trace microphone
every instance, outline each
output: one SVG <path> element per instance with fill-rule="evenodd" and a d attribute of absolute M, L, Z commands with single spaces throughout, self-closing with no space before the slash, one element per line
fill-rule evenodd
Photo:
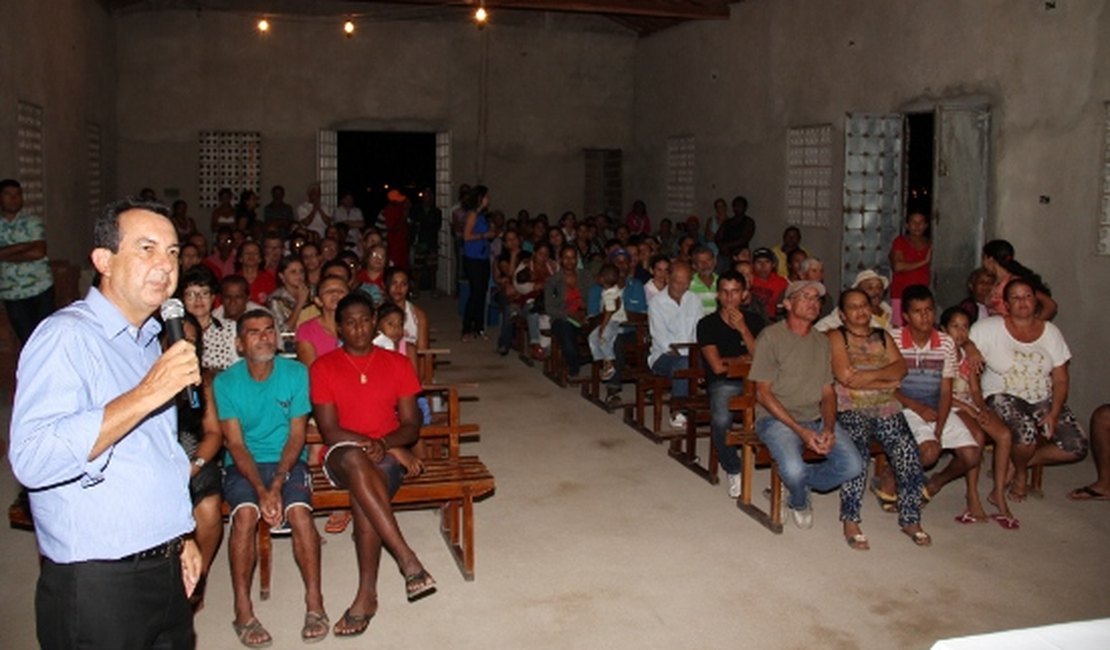
<path fill-rule="evenodd" d="M 183 323 L 185 309 L 181 300 L 174 298 L 169 298 L 161 305 L 160 312 L 164 325 L 167 331 L 168 345 L 172 345 L 185 338 Z M 200 408 L 200 400 L 195 386 L 189 385 L 184 388 L 183 393 L 192 409 L 196 410 Z"/>

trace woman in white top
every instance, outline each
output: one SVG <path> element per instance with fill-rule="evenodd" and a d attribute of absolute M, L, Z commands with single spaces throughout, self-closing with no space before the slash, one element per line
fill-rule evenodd
<path fill-rule="evenodd" d="M 408 272 L 404 269 L 397 267 L 392 267 L 387 272 L 384 278 L 387 300 L 401 308 L 404 312 L 403 338 L 407 347 L 413 350 L 411 355 L 414 359 L 416 352 L 427 349 L 429 344 L 429 323 L 425 312 L 408 300 L 411 286 Z M 427 379 L 421 376 L 422 381 Z"/>
<path fill-rule="evenodd" d="M 646 302 L 650 303 L 655 296 L 665 291 L 669 279 L 670 267 L 670 261 L 668 257 L 664 255 L 656 255 L 651 258 L 649 267 L 651 274 L 651 279 L 644 284 Z"/>
<path fill-rule="evenodd" d="M 1085 457 L 1088 447 L 1087 437 L 1066 402 L 1069 386 L 1068 363 L 1072 354 L 1056 325 L 1037 316 L 1037 294 L 1034 286 L 1024 278 L 1014 277 L 1005 287 L 1003 297 L 1008 313 L 1004 316 L 995 316 L 976 322 L 970 333 L 970 338 L 980 351 L 986 364 L 981 381 L 986 402 L 1010 428 L 1014 436 L 1012 452 L 1013 473 L 1009 494 L 1011 501 L 1021 502 L 1026 496 L 1026 467 L 1073 462 Z"/>
<path fill-rule="evenodd" d="M 182 277 L 180 283 L 182 296 L 186 311 L 196 318 L 200 326 L 203 345 L 202 367 L 219 373 L 239 359 L 236 347 L 236 328 L 234 322 L 225 321 L 213 315 L 213 305 L 218 288 L 218 284 L 213 273 L 203 264 L 189 269 Z"/>

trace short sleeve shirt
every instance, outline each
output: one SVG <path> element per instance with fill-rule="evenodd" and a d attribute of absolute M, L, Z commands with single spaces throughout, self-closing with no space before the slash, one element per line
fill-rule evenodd
<path fill-rule="evenodd" d="M 310 411 L 308 371 L 300 362 L 278 356 L 274 358 L 274 368 L 264 381 L 257 381 L 250 376 L 246 360 L 241 360 L 216 377 L 214 384 L 218 418 L 222 421 L 238 419 L 246 446 L 256 463 L 277 463 L 290 434 L 291 419 L 307 415 Z M 225 464 L 234 464 L 231 454 L 225 456 Z M 307 460 L 307 451 L 301 450 L 301 461 Z"/>
<path fill-rule="evenodd" d="M 1002 393 L 1013 395 L 1032 403 L 1039 403 L 1051 398 L 1052 392 L 1051 370 L 1065 364 L 1071 357 L 1070 350 L 1058 328 L 1051 322 L 1044 323 L 1044 331 L 1038 339 L 1030 343 L 1021 342 L 1011 336 L 1005 326 L 1005 319 L 999 315 L 976 322 L 972 328 L 970 337 L 982 354 L 986 363 L 986 368 L 982 376 L 982 388 L 984 396 Z"/>
<path fill-rule="evenodd" d="M 22 262 L 0 262 L 0 300 L 18 300 L 32 297 L 40 294 L 53 285 L 53 279 L 48 259 L 44 258 L 37 260 Z M 42 220 L 25 212 L 21 212 L 10 221 L 0 217 L 0 246 L 39 241 L 45 241 L 45 230 Z"/>
<path fill-rule="evenodd" d="M 351 355 L 344 349 L 339 349 L 318 358 L 311 366 L 311 400 L 314 405 L 331 404 L 336 408 L 339 427 L 372 438 L 381 438 L 396 430 L 400 423 L 397 412 L 397 405 L 400 398 L 418 395 L 422 388 L 411 363 L 404 355 L 380 348 L 373 348 L 368 355 L 358 357 Z M 361 381 L 363 375 L 367 380 L 366 384 Z"/>
<path fill-rule="evenodd" d="M 739 357 L 749 353 L 739 331 L 735 330 L 724 322 L 719 313 L 715 311 L 701 319 L 697 326 L 697 343 L 703 348 L 708 345 L 715 346 L 720 357 L 725 358 Z M 742 311 L 746 323 L 753 336 L 759 336 L 765 324 L 763 319 L 754 313 Z M 713 373 L 706 364 L 707 380 L 711 383 L 724 379 L 726 375 Z"/>
<path fill-rule="evenodd" d="M 823 388 L 833 382 L 830 346 L 826 335 L 811 329 L 806 336 L 799 336 L 789 329 L 785 320 L 765 328 L 757 339 L 756 348 L 749 377 L 752 381 L 770 383 L 772 392 L 790 415 L 799 422 L 809 422 L 821 418 L 820 406 Z M 769 415 L 760 405 L 757 415 L 763 417 Z"/>

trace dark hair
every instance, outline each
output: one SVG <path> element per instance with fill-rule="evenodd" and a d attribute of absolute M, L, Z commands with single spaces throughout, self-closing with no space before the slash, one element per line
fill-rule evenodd
<path fill-rule="evenodd" d="M 222 198 L 224 196 L 233 196 L 232 189 L 224 187 L 226 188 L 221 188 L 218 192 L 218 197 Z"/>
<path fill-rule="evenodd" d="M 341 321 L 346 311 L 352 307 L 360 305 L 365 306 L 371 315 L 376 318 L 373 304 L 370 298 L 364 293 L 357 291 L 349 293 L 340 300 L 336 309 L 335 318 L 337 322 Z"/>
<path fill-rule="evenodd" d="M 324 278 L 329 277 L 329 270 L 333 268 L 341 268 L 346 276 L 348 280 L 353 276 L 350 267 L 337 257 L 327 262 L 321 267 L 320 278 L 320 283 L 322 283 Z"/>
<path fill-rule="evenodd" d="M 187 206 L 187 205 L 186 201 L 180 199 L 176 200 L 172 203 L 172 210 L 176 210 L 179 205 Z"/>
<path fill-rule="evenodd" d="M 164 205 L 157 202 L 145 201 L 136 197 L 128 197 L 107 204 L 95 222 L 93 236 L 93 248 L 105 248 L 113 253 L 119 253 L 120 234 L 119 221 L 120 215 L 131 210 L 141 210 L 151 212 L 162 216 L 168 220 L 170 216 L 170 210 Z"/>
<path fill-rule="evenodd" d="M 219 289 L 219 283 L 211 269 L 201 263 L 188 270 L 183 274 L 179 283 L 179 292 L 183 293 L 185 289 L 191 286 L 196 286 L 207 287 L 211 292 L 216 293 Z"/>
<path fill-rule="evenodd" d="M 791 231 L 796 232 L 801 237 L 801 231 L 797 226 L 791 225 L 785 228 L 783 232 L 784 236 Z"/>
<path fill-rule="evenodd" d="M 577 255 L 577 248 L 572 244 L 565 244 L 560 247 L 559 254 L 560 260 L 562 255 L 568 251 L 572 251 Z"/>
<path fill-rule="evenodd" d="M 468 192 L 461 202 L 462 207 L 468 211 L 477 210 L 481 204 L 482 200 L 489 192 L 488 187 L 481 185 L 474 185 Z"/>
<path fill-rule="evenodd" d="M 375 317 L 378 322 L 393 314 L 400 314 L 403 322 L 405 315 L 403 308 L 396 304 L 388 301 L 381 304 L 376 310 Z"/>
<path fill-rule="evenodd" d="M 249 294 L 250 288 L 250 284 L 244 276 L 236 274 L 230 274 L 223 277 L 220 283 L 220 290 L 222 294 L 224 289 L 233 285 L 241 285 Z"/>
<path fill-rule="evenodd" d="M 273 321 L 275 320 L 273 315 L 269 310 L 262 308 L 256 308 L 245 311 L 236 321 L 237 326 L 238 336 L 242 336 L 245 330 L 245 321 L 261 318 L 267 318 Z"/>
<path fill-rule="evenodd" d="M 22 189 L 21 184 L 16 180 L 8 178 L 10 179 L 6 179 L 0 180 L 0 191 L 10 188 Z"/>
<path fill-rule="evenodd" d="M 599 284 L 605 281 L 602 279 L 608 277 L 609 280 L 613 282 L 617 282 L 620 276 L 620 272 L 616 265 L 610 262 L 606 262 L 601 265 L 597 274 L 597 279 Z"/>
<path fill-rule="evenodd" d="M 747 289 L 747 281 L 744 275 L 734 269 L 730 268 L 721 273 L 718 277 L 717 286 L 720 287 L 721 283 L 727 281 L 731 281 L 738 282 L 741 286 L 742 289 Z"/>
<path fill-rule="evenodd" d="M 1023 285 L 1027 287 L 1035 294 L 1037 290 L 1037 288 L 1030 279 L 1019 276 L 1008 281 L 1003 289 L 1003 300 L 1008 301 L 1012 292 L 1012 288 L 1016 285 Z"/>
<path fill-rule="evenodd" d="M 387 287 L 391 284 L 393 277 L 399 274 L 404 274 L 411 284 L 411 277 L 407 269 L 399 266 L 391 266 L 384 271 L 383 278 L 383 284 Z"/>
<path fill-rule="evenodd" d="M 935 303 L 934 295 L 926 285 L 915 284 L 907 287 L 903 290 L 901 298 L 902 310 L 902 314 L 908 314 L 908 310 L 912 302 L 916 302 L 931 301 Z"/>
<path fill-rule="evenodd" d="M 651 257 L 649 261 L 649 268 L 653 269 L 659 262 L 663 261 L 670 262 L 670 258 L 668 256 L 661 254 L 656 254 Z"/>
<path fill-rule="evenodd" d="M 1025 280 L 1033 290 L 1051 296 L 1051 290 L 1037 273 L 1020 263 L 1014 258 L 1015 254 L 1014 247 L 1007 240 L 992 240 L 983 246 L 982 254 L 994 260 L 1011 275 Z"/>
<path fill-rule="evenodd" d="M 838 309 L 843 312 L 845 309 L 846 297 L 854 293 L 857 294 L 862 295 L 866 302 L 870 300 L 867 294 L 863 290 L 856 288 L 850 288 L 843 291 L 838 298 Z"/>
<path fill-rule="evenodd" d="M 748 206 L 748 201 L 745 197 L 741 195 L 737 195 L 732 201 L 732 205 L 735 207 L 737 203 L 743 204 L 742 205 L 745 211 Z"/>
<path fill-rule="evenodd" d="M 291 256 L 284 256 L 279 262 L 277 268 L 277 272 L 279 275 L 285 271 L 290 265 L 295 263 L 303 265 L 303 261 L 298 257 L 290 255 Z"/>
<path fill-rule="evenodd" d="M 940 323 L 942 327 L 947 328 L 952 319 L 961 314 L 971 322 L 971 319 L 967 313 L 962 310 L 959 306 L 952 306 L 943 311 L 940 317 Z"/>
<path fill-rule="evenodd" d="M 707 254 L 713 255 L 713 251 L 705 245 L 701 245 L 699 244 L 693 248 L 690 252 L 690 256 L 694 257 L 700 254 L 709 253 Z"/>

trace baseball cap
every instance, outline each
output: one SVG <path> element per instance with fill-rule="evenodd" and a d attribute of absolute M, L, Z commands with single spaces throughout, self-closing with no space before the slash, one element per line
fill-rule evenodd
<path fill-rule="evenodd" d="M 792 281 L 788 286 L 784 292 L 784 299 L 790 298 L 795 295 L 803 291 L 812 287 L 817 289 L 819 296 L 826 296 L 826 287 L 821 282 L 810 280 Z"/>

